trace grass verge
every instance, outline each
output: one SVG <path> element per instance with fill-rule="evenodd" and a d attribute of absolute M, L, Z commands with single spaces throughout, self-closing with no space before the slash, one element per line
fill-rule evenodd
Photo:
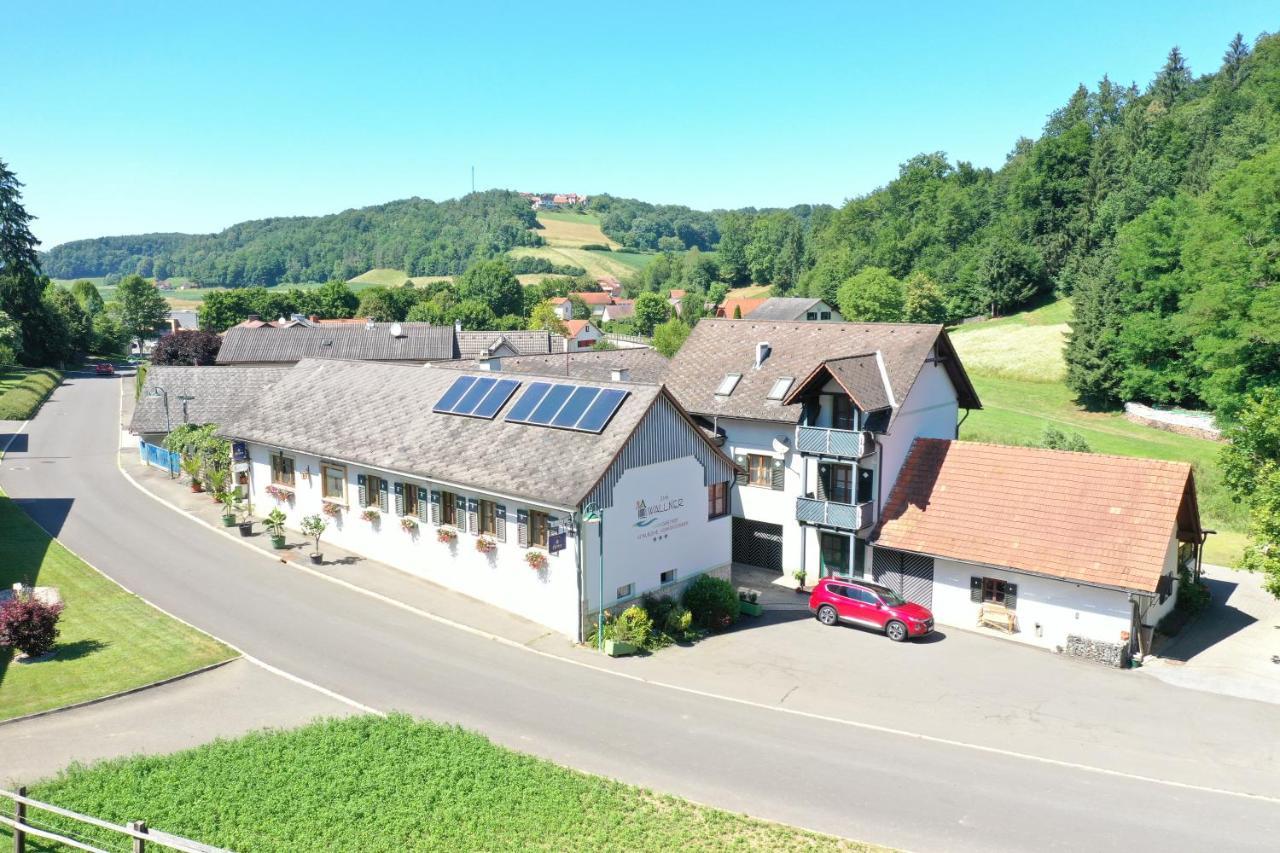
<path fill-rule="evenodd" d="M 150 826 L 232 850 L 347 850 L 869 850 L 878 849 L 729 813 L 568 769 L 497 746 L 479 734 L 396 715 L 386 719 L 370 716 L 324 721 L 290 731 L 262 732 L 166 756 L 112 760 L 89 768 L 77 767 L 33 789 L 30 796 L 116 822 L 144 818 Z M 101 841 L 95 831 L 77 830 Z"/>
<path fill-rule="evenodd" d="M 11 499 L 0 492 L 0 589 L 19 582 L 58 588 L 66 607 L 60 622 L 61 631 L 54 659 L 34 664 L 14 664 L 10 650 L 0 650 L 0 720 L 11 718 L 98 698 L 175 676 L 236 656 L 232 650 L 206 635 L 171 618 L 126 591 L 75 556 L 30 519 Z"/>
<path fill-rule="evenodd" d="M 43 403 L 62 380 L 63 375 L 61 371 L 50 368 L 41 368 L 31 369 L 13 366 L 1 366 L 0 371 L 0 420 L 27 420 L 33 417 Z"/>

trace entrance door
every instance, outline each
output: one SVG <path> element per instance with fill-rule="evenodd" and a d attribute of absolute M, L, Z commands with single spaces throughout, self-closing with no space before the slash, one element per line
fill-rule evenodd
<path fill-rule="evenodd" d="M 824 531 L 820 531 L 819 535 L 820 553 L 821 558 L 820 577 L 832 576 L 847 577 L 851 575 L 850 561 L 851 551 L 849 537 Z"/>
<path fill-rule="evenodd" d="M 853 493 L 853 467 L 847 464 L 823 463 L 819 465 L 819 483 L 821 491 L 819 497 L 825 500 L 848 504 L 852 503 Z"/>

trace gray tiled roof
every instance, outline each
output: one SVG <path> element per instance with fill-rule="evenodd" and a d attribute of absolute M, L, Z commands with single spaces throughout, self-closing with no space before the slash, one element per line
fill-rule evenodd
<path fill-rule="evenodd" d="M 667 358 L 651 348 L 636 348 L 602 351 L 588 351 L 537 356 L 507 357 L 500 359 L 499 370 L 504 373 L 523 374 L 535 374 L 604 381 L 610 381 L 612 369 L 624 368 L 629 371 L 628 382 L 654 384 L 662 382 L 669 363 Z M 478 367 L 477 361 L 434 362 L 432 366 L 454 369 L 470 370 Z"/>
<path fill-rule="evenodd" d="M 223 423 L 244 405 L 252 401 L 264 399 L 264 392 L 267 387 L 282 378 L 288 371 L 287 367 L 177 366 L 154 365 L 148 370 L 142 394 L 137 401 L 130 425 L 130 431 L 137 434 L 166 432 L 165 402 L 163 396 L 149 396 L 153 390 L 161 388 L 168 392 L 169 425 L 183 424 L 183 402 L 178 396 L 191 396 L 185 403 L 187 421 L 196 424 Z"/>
<path fill-rule="evenodd" d="M 537 355 L 551 353 L 551 336 L 547 330 L 509 330 L 507 331 L 461 331 L 456 333 L 457 347 L 457 358 L 473 359 L 482 357 L 488 353 L 499 349 L 503 341 L 520 355 Z"/>
<path fill-rule="evenodd" d="M 313 327 L 267 328 L 232 327 L 225 332 L 217 360 L 219 364 L 256 363 L 291 363 L 311 357 L 374 360 L 426 361 L 456 358 L 456 347 L 453 327 L 407 322 L 401 324 L 401 337 L 391 336 L 391 323 L 357 324 Z"/>
<path fill-rule="evenodd" d="M 750 319 L 757 321 L 780 321 L 803 320 L 806 313 L 823 300 L 817 298 L 797 297 L 772 297 L 750 312 Z"/>
<path fill-rule="evenodd" d="M 831 359 L 824 363 L 825 367 L 848 393 L 862 411 L 871 411 L 888 408 L 892 405 L 876 356 L 872 354 Z"/>
<path fill-rule="evenodd" d="M 460 372 L 389 363 L 314 359 L 298 363 L 272 391 L 269 405 L 248 405 L 219 431 L 222 435 L 407 474 L 563 507 L 576 506 L 605 472 L 662 390 L 659 386 L 627 384 L 629 394 L 600 435 L 506 422 L 501 413 L 493 420 L 434 413 L 431 409 Z M 606 387 L 612 384 L 579 380 L 578 384 Z"/>
<path fill-rule="evenodd" d="M 962 408 L 980 408 L 980 404 L 941 325 L 907 324 L 873 324 L 757 321 L 753 316 L 746 319 L 702 319 L 668 366 L 665 383 L 683 407 L 691 413 L 794 423 L 799 421 L 801 406 L 766 399 L 776 379 L 788 376 L 801 381 L 827 359 L 881 352 L 895 400 L 904 401 L 935 342 L 939 343 L 945 364 L 959 394 Z M 730 396 L 718 396 L 713 392 L 727 373 L 739 373 L 743 376 Z M 771 353 L 758 370 L 754 365 L 757 342 L 770 343 Z"/>

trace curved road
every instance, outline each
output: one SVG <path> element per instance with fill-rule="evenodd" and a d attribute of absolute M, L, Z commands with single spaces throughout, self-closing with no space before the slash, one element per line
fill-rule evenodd
<path fill-rule="evenodd" d="M 374 708 L 407 712 L 476 729 L 511 747 L 565 764 L 729 809 L 844 836 L 916 850 L 1048 850 L 1052 849 L 1200 851 L 1208 849 L 1273 850 L 1280 833 L 1280 806 L 1275 802 L 1140 781 L 824 722 L 630 681 L 494 643 L 287 569 L 272 571 L 234 543 L 156 503 L 126 482 L 117 468 L 119 379 L 73 376 L 55 394 L 0 465 L 0 485 L 43 526 L 112 577 L 170 612 L 238 646 L 264 662 Z"/>

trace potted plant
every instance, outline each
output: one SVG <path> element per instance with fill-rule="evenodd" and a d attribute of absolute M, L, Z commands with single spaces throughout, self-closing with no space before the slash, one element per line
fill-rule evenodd
<path fill-rule="evenodd" d="M 238 504 L 238 500 L 234 492 L 223 490 L 217 493 L 216 499 L 224 508 L 221 518 L 224 527 L 231 527 L 236 525 L 236 512 Z"/>
<path fill-rule="evenodd" d="M 190 488 L 193 493 L 200 493 L 202 490 L 200 479 L 201 467 L 199 459 L 195 457 L 184 457 L 180 465 L 181 469 L 190 479 Z"/>
<path fill-rule="evenodd" d="M 336 518 L 340 516 L 342 509 L 340 505 L 331 501 L 322 501 L 322 512 L 327 516 L 331 518 Z"/>
<path fill-rule="evenodd" d="M 738 592 L 740 608 L 740 613 L 756 617 L 763 615 L 763 607 L 759 602 L 759 593 L 757 590 L 745 588 L 739 588 Z"/>
<path fill-rule="evenodd" d="M 313 552 L 309 555 L 312 563 L 319 566 L 322 562 L 322 554 L 320 550 L 320 538 L 327 526 L 320 515 L 311 515 L 303 518 L 301 524 L 301 531 L 306 537 L 313 538 L 315 545 Z"/>
<path fill-rule="evenodd" d="M 803 568 L 793 571 L 793 576 L 797 582 L 797 592 L 804 592 L 807 578 L 807 571 Z"/>
<path fill-rule="evenodd" d="M 205 483 L 213 500 L 222 503 L 222 495 L 226 490 L 229 479 L 228 472 L 221 469 L 215 468 L 205 472 Z"/>
<path fill-rule="evenodd" d="M 403 516 L 400 520 L 400 526 L 403 531 L 412 535 L 417 532 L 419 526 L 417 520 L 410 516 Z"/>
<path fill-rule="evenodd" d="M 273 548 L 279 550 L 285 547 L 284 525 L 286 520 L 285 514 L 278 508 L 274 508 L 265 518 L 263 521 L 264 526 L 270 534 L 271 543 Z"/>
<path fill-rule="evenodd" d="M 546 569 L 548 565 L 548 559 L 546 554 L 539 550 L 529 549 L 525 554 L 525 561 L 530 567 L 536 571 L 541 571 Z"/>
<path fill-rule="evenodd" d="M 242 516 L 238 524 L 239 532 L 242 537 L 247 537 L 253 534 L 253 530 L 254 520 L 251 513 L 251 505 L 246 502 L 241 502 L 236 505 Z"/>
<path fill-rule="evenodd" d="M 629 607 L 610 624 L 606 626 L 605 653 L 612 657 L 631 655 L 645 647 L 651 636 L 653 627 L 652 622 L 645 609 L 636 604 Z"/>
<path fill-rule="evenodd" d="M 487 554 L 494 552 L 497 547 L 497 543 L 492 539 L 485 536 L 479 536 L 475 542 L 475 547 L 478 553 Z"/>
<path fill-rule="evenodd" d="M 442 544 L 451 545 L 455 543 L 458 535 L 456 530 L 448 527 L 440 527 L 437 531 L 437 541 Z"/>
<path fill-rule="evenodd" d="M 381 516 L 379 510 L 371 507 L 363 510 L 361 514 L 362 520 L 376 526 Z"/>

